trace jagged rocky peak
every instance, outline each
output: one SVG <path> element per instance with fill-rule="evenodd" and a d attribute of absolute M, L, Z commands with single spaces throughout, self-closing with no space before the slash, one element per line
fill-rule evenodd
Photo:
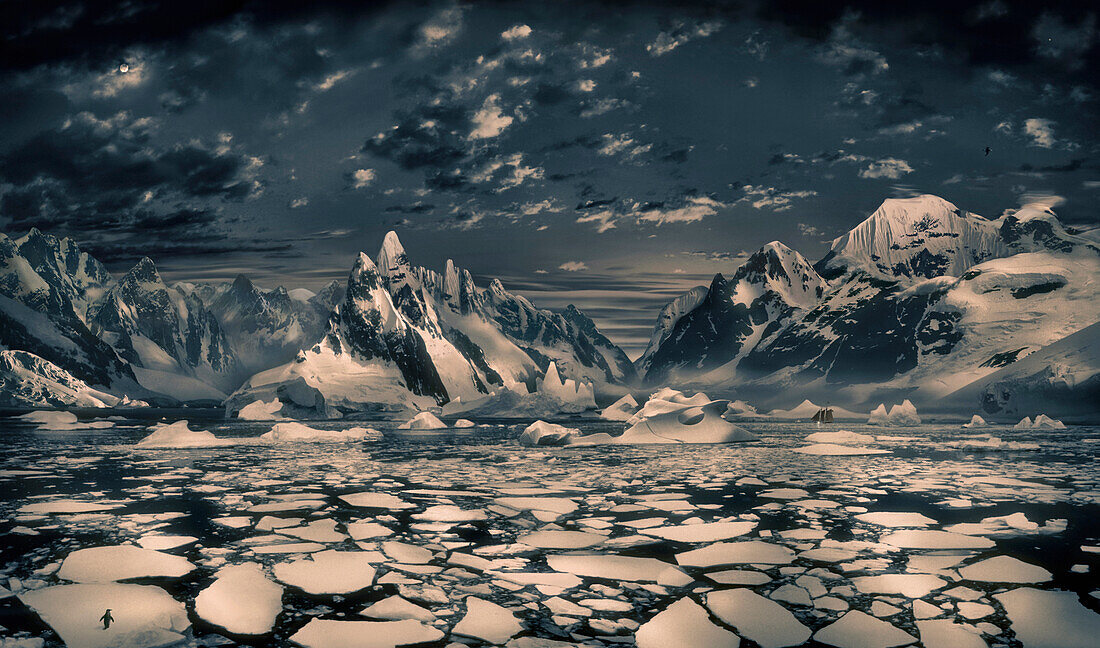
<path fill-rule="evenodd" d="M 846 234 L 834 240 L 828 254 L 815 266 L 820 274 L 831 280 L 850 269 L 863 269 L 875 276 L 892 279 L 905 278 L 924 279 L 947 275 L 959 276 L 970 267 L 990 258 L 1004 256 L 1010 251 L 998 231 L 998 223 L 960 209 L 945 199 L 931 195 L 922 195 L 917 197 L 888 199 L 866 219 Z"/>
<path fill-rule="evenodd" d="M 738 269 L 733 276 L 730 283 L 740 288 L 738 284 L 753 284 L 763 286 L 780 294 L 787 304 L 809 309 L 821 299 L 828 285 L 814 268 L 812 264 L 799 253 L 777 240 L 768 243 L 750 257 Z"/>
<path fill-rule="evenodd" d="M 137 282 L 151 284 L 164 284 L 160 276 L 157 268 L 153 260 L 148 257 L 144 257 L 129 270 L 123 278 L 122 282 Z"/>
<path fill-rule="evenodd" d="M 446 263 L 443 280 L 441 296 L 445 304 L 457 312 L 467 314 L 478 311 L 480 304 L 480 298 L 472 276 L 468 270 L 456 267 L 452 260 L 448 259 Z"/>
<path fill-rule="evenodd" d="M 87 252 L 82 251 L 77 243 L 70 238 L 58 238 L 33 228 L 15 243 L 19 253 L 42 279 L 61 294 L 71 300 L 78 315 L 83 317 L 90 303 L 99 297 L 112 279 L 105 266 Z"/>
<path fill-rule="evenodd" d="M 344 285 L 337 280 L 333 280 L 319 291 L 309 301 L 330 311 L 337 304 L 343 300 L 344 294 Z"/>

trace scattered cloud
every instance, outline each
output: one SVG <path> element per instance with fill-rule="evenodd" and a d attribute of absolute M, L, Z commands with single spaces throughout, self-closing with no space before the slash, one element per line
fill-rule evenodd
<path fill-rule="evenodd" d="M 532 29 L 527 24 L 517 24 L 501 33 L 501 38 L 507 41 L 513 41 L 527 38 L 532 33 Z"/>
<path fill-rule="evenodd" d="M 1042 118 L 1030 118 L 1024 121 L 1024 133 L 1031 138 L 1033 146 L 1050 149 L 1056 144 L 1054 129 L 1055 122 L 1051 120 Z"/>
<path fill-rule="evenodd" d="M 469 135 L 469 139 L 481 139 L 497 137 L 515 121 L 512 116 L 503 113 L 500 104 L 500 94 L 492 94 L 486 98 L 480 109 L 473 115 L 472 122 L 474 127 Z"/>
<path fill-rule="evenodd" d="M 759 185 L 747 185 L 743 187 L 744 195 L 738 202 L 746 202 L 756 209 L 769 209 L 773 211 L 785 211 L 791 209 L 794 201 L 813 197 L 817 195 L 817 191 L 809 190 L 785 191 L 776 188 Z"/>
<path fill-rule="evenodd" d="M 884 158 L 879 160 L 870 162 L 865 168 L 860 171 L 858 175 L 862 178 L 873 179 L 883 178 L 892 179 L 897 179 L 914 171 L 910 164 L 907 161 L 895 158 Z"/>
<path fill-rule="evenodd" d="M 558 266 L 558 269 L 568 272 L 579 272 L 589 270 L 588 266 L 583 262 L 579 261 L 568 261 Z"/>
<path fill-rule="evenodd" d="M 376 179 L 376 172 L 372 169 L 361 168 L 363 169 L 356 169 L 352 174 L 352 189 L 361 189 L 370 185 Z"/>
<path fill-rule="evenodd" d="M 723 26 L 723 22 L 716 20 L 699 23 L 691 23 L 683 21 L 677 21 L 671 30 L 660 32 L 652 43 L 646 44 L 646 50 L 651 56 L 658 57 L 669 53 L 686 43 L 699 38 L 706 38 L 720 30 Z M 766 42 L 764 45 L 766 53 Z"/>

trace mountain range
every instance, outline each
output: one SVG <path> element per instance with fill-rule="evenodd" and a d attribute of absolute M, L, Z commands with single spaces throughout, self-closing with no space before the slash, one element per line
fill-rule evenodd
<path fill-rule="evenodd" d="M 827 254 L 815 264 L 777 240 L 762 247 L 737 268 L 670 301 L 658 315 L 648 347 L 634 363 L 589 318 L 572 306 L 558 313 L 540 309 L 494 280 L 479 288 L 470 272 L 448 260 L 441 272 L 413 264 L 395 232 L 388 233 L 375 256 L 359 253 L 345 283 L 333 282 L 315 294 L 305 289 L 260 289 L 243 275 L 224 283 L 165 283 L 152 260 L 144 258 L 118 279 L 74 242 L 33 230 L 18 240 L 0 234 L 0 405 L 111 406 L 135 401 L 224 403 L 230 415 L 259 400 L 289 416 L 331 417 L 366 410 L 417 409 L 484 401 L 497 394 L 536 394 L 548 369 L 603 398 L 657 385 L 692 386 L 770 406 L 789 405 L 810 398 L 864 409 L 882 400 L 955 405 L 992 413 L 1030 412 L 1039 402 L 1059 403 L 1072 413 L 1097 413 L 1100 355 L 1094 326 L 1100 317 L 1100 245 L 1063 226 L 1048 208 L 1032 205 L 989 220 L 933 195 L 888 200 L 850 231 L 834 240 Z"/>
<path fill-rule="evenodd" d="M 690 385 L 737 394 L 764 404 L 797 402 L 804 397 L 864 408 L 883 400 L 910 398 L 923 404 L 952 400 L 969 385 L 1100 320 L 1100 249 L 1094 241 L 1067 231 L 1050 210 L 1034 206 L 1012 211 L 993 221 L 964 211 L 942 198 L 928 195 L 885 201 L 871 216 L 834 241 L 825 257 L 811 266 L 801 255 L 774 241 L 752 255 L 729 280 L 718 274 L 709 287 L 697 287 L 669 303 L 660 314 L 649 346 L 639 360 L 638 369 L 644 383 Z M 1001 382 L 999 395 L 986 390 L 972 395 L 963 406 L 981 405 L 987 413 L 1013 412 L 1024 407 L 1011 394 L 1012 384 Z M 1057 386 L 1063 400 L 1079 388 L 1088 396 L 1088 377 Z M 1080 366 L 1088 366 L 1100 349 L 1081 347 Z"/>

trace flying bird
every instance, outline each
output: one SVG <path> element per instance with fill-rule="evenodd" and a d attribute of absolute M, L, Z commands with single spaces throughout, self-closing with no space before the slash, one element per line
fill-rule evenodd
<path fill-rule="evenodd" d="M 991 152 L 991 148 L 987 146 L 986 148 L 985 146 L 985 155 L 988 156 Z"/>

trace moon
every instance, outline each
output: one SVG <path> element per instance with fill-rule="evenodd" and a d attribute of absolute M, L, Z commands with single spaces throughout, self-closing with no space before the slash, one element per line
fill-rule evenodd
<path fill-rule="evenodd" d="M 128 72 L 129 70 L 129 65 L 125 63 L 124 63 L 119 66 L 119 72 L 124 74 Z"/>

